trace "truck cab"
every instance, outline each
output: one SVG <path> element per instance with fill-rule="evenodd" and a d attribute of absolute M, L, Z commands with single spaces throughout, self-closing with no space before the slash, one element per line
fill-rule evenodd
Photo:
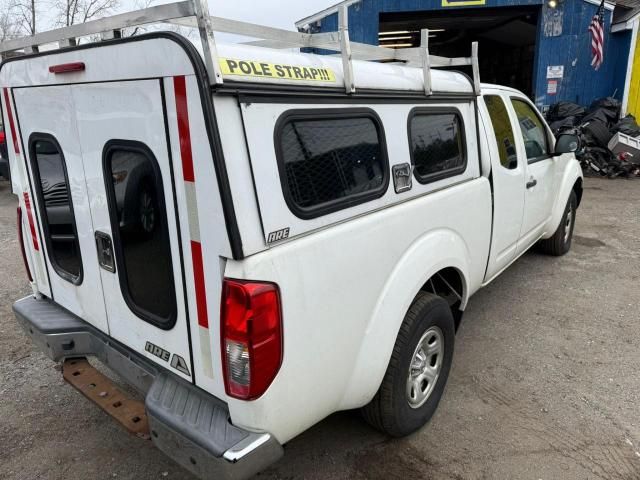
<path fill-rule="evenodd" d="M 556 143 L 543 117 L 527 97 L 514 89 L 491 85 L 483 85 L 482 100 L 479 109 L 484 123 L 488 152 L 487 158 L 491 158 L 491 177 L 494 184 L 494 224 L 492 245 L 485 282 L 489 282 L 514 260 L 542 239 L 548 238 L 558 227 L 558 214 L 564 211 L 558 192 L 567 188 L 565 184 L 569 182 L 576 195 L 576 209 L 580 202 L 582 193 L 581 171 L 577 168 L 571 154 L 557 155 L 555 151 Z M 565 244 L 560 248 L 566 253 L 570 247 L 574 210 L 567 215 L 571 223 Z M 550 243 L 542 241 L 546 248 L 550 248 Z M 567 181 L 567 175 L 575 182 Z"/>

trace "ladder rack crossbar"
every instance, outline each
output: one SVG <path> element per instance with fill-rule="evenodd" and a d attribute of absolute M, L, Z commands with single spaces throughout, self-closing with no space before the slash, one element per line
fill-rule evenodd
<path fill-rule="evenodd" d="M 84 23 L 47 31 L 30 36 L 13 39 L 0 43 L 0 53 L 4 53 L 42 45 L 51 44 L 72 39 L 94 35 L 125 28 L 141 26 L 165 21 L 169 19 L 194 16 L 194 3 L 190 0 L 185 0 L 179 2 L 171 3 L 147 8 L 135 11 L 102 18 Z"/>

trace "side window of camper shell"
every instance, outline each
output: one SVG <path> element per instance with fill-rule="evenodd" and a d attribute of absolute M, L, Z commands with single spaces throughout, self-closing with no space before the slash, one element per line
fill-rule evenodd
<path fill-rule="evenodd" d="M 457 110 L 449 109 L 438 109 L 417 107 L 409 113 L 408 126 L 411 158 L 415 177 L 422 185 L 463 173 L 466 169 L 467 161 L 465 149 L 465 139 L 463 121 Z"/>
<path fill-rule="evenodd" d="M 301 219 L 311 219 L 366 202 L 384 195 L 389 184 L 389 169 L 383 128 L 377 115 L 371 109 L 316 109 L 312 110 L 295 110 L 284 113 L 275 126 L 275 145 L 281 184 L 286 202 L 292 212 Z"/>

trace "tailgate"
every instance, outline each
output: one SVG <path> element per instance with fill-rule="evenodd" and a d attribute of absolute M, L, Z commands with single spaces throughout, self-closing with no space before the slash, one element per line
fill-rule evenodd
<path fill-rule="evenodd" d="M 28 176 L 18 180 L 24 190 L 33 193 L 34 220 L 40 237 L 48 287 L 39 290 L 68 310 L 131 349 L 217 396 L 224 397 L 224 386 L 221 375 L 218 318 L 224 259 L 231 256 L 218 182 L 218 174 L 212 151 L 212 127 L 204 112 L 211 99 L 202 98 L 202 78 L 192 53 L 170 38 L 156 38 L 27 58 L 21 68 L 39 72 L 32 78 L 11 74 L 12 62 L 2 69 L 2 76 L 23 81 L 41 78 L 43 85 L 8 89 L 14 97 L 16 117 L 24 147 L 18 160 L 24 162 Z M 85 69 L 70 76 L 39 75 L 52 64 L 72 63 L 81 60 Z M 140 80 L 127 78 L 133 71 Z"/>

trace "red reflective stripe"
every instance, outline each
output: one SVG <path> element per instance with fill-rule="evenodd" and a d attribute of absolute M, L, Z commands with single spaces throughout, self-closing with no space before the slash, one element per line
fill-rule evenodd
<path fill-rule="evenodd" d="M 186 84 L 184 76 L 176 76 L 174 79 L 174 89 L 176 105 L 179 138 L 184 181 L 195 181 L 190 134 L 189 121 L 186 92 Z"/>
<path fill-rule="evenodd" d="M 4 100 L 8 115 L 9 125 L 11 133 L 14 146 L 14 150 L 16 154 L 20 154 L 20 150 L 14 123 L 13 114 L 9 97 L 8 88 L 4 87 Z"/>
<path fill-rule="evenodd" d="M 183 178 L 185 182 L 195 182 L 195 178 L 193 162 L 186 91 L 186 83 L 184 75 L 173 77 L 179 140 L 183 174 Z M 197 311 L 198 325 L 204 328 L 209 328 L 204 270 L 203 263 L 202 247 L 200 242 L 191 239 L 191 249 Z M 192 209 L 196 206 L 190 206 Z"/>
<path fill-rule="evenodd" d="M 17 208 L 17 219 L 18 239 L 21 252 L 26 271 L 30 282 L 33 282 L 33 278 L 29 266 L 24 245 L 23 231 L 22 216 L 22 210 L 19 205 Z"/>
<path fill-rule="evenodd" d="M 207 306 L 205 283 L 203 264 L 202 247 L 200 243 L 195 241 L 191 241 L 192 260 L 194 273 L 194 277 L 196 300 L 198 323 L 201 327 L 209 328 Z"/>
<path fill-rule="evenodd" d="M 39 245 L 35 229 L 35 226 L 32 212 L 30 199 L 28 193 L 24 191 L 23 197 L 24 195 L 25 209 L 26 207 L 28 221 L 33 244 L 36 251 L 39 251 Z"/>

